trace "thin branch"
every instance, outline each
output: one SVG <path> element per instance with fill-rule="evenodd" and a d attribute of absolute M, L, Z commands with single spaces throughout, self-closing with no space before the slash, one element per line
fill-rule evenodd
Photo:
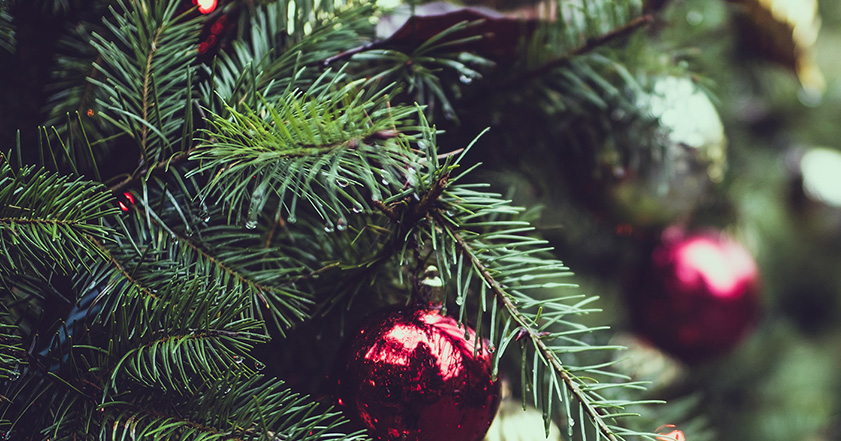
<path fill-rule="evenodd" d="M 236 331 L 231 331 L 212 329 L 203 330 L 203 329 L 191 328 L 187 331 L 194 332 L 191 334 L 184 334 L 168 335 L 161 338 L 157 338 L 142 345 L 138 348 L 148 348 L 168 342 L 172 340 L 185 339 L 192 340 L 215 339 L 221 336 L 234 338 L 239 337 L 241 333 Z M 160 329 L 154 333 L 163 334 L 169 329 Z"/>
<path fill-rule="evenodd" d="M 146 167 L 140 168 L 119 182 L 108 187 L 114 194 L 118 194 L 147 174 L 151 169 L 151 174 L 158 174 L 166 171 L 171 166 L 178 165 L 186 161 L 190 155 L 196 150 L 196 148 L 192 148 L 185 151 L 181 151 L 167 159 L 158 162 L 150 168 Z"/>
<path fill-rule="evenodd" d="M 446 188 L 449 182 L 449 173 L 444 173 L 441 177 L 434 182 L 432 187 L 422 196 L 420 201 L 414 206 L 408 219 L 410 224 L 412 224 L 418 220 L 425 217 L 434 207 L 434 205 L 438 200 Z"/>
<path fill-rule="evenodd" d="M 140 292 L 154 299 L 159 299 L 159 297 L 153 293 L 150 289 L 145 287 L 130 274 L 123 267 L 101 243 L 94 238 L 90 238 L 93 242 L 112 264 L 122 275 L 131 284 L 139 288 Z M 89 308 L 91 311 L 98 300 L 107 292 L 103 291 L 96 297 Z"/>
<path fill-rule="evenodd" d="M 574 49 L 560 57 L 552 60 L 532 70 L 528 71 L 509 80 L 498 86 L 500 88 L 506 88 L 532 80 L 541 76 L 551 70 L 564 65 L 570 62 L 573 57 L 587 53 L 605 45 L 615 40 L 623 38 L 631 34 L 640 28 L 651 24 L 655 21 L 651 15 L 646 14 L 628 22 L 628 23 L 607 33 L 594 38 L 587 39 L 584 44 Z"/>
<path fill-rule="evenodd" d="M 267 309 L 271 309 L 270 305 L 263 294 L 264 291 L 271 291 L 271 289 L 249 279 L 237 271 L 225 265 L 226 264 L 194 244 L 188 239 L 178 234 L 173 233 L 176 239 L 180 241 L 183 244 L 192 249 L 218 267 L 244 284 L 251 286 L 256 289 L 256 295 L 263 303 Z"/>
<path fill-rule="evenodd" d="M 326 265 L 320 268 L 305 274 L 300 275 L 292 278 L 288 281 L 278 286 L 286 286 L 293 285 L 298 282 L 303 280 L 310 279 L 316 277 L 320 274 L 335 268 L 338 268 L 342 265 L 338 262 L 334 262 Z"/>
<path fill-rule="evenodd" d="M 378 200 L 372 201 L 372 205 L 379 210 L 393 221 L 398 222 L 400 219 L 400 215 L 391 207 Z"/>
<path fill-rule="evenodd" d="M 429 214 L 444 191 L 447 187 L 449 180 L 449 174 L 445 173 L 433 183 L 432 187 L 416 202 L 409 205 L 408 212 L 404 217 L 394 209 L 402 203 L 394 202 L 388 206 L 381 201 L 373 201 L 372 204 L 379 210 L 393 221 L 400 222 L 409 228 L 419 220 L 425 217 Z"/>
<path fill-rule="evenodd" d="M 45 219 L 21 218 L 0 218 L 0 224 L 38 224 L 59 225 L 63 226 L 88 225 L 75 220 L 67 220 Z"/>
<path fill-rule="evenodd" d="M 164 29 L 163 27 L 159 27 L 150 45 L 150 50 L 147 57 L 145 67 L 145 71 L 143 79 L 142 102 L 142 119 L 147 122 L 148 118 L 148 113 L 149 105 L 148 101 L 149 89 L 149 84 L 151 77 L 151 66 L 153 57 L 157 50 L 157 43 Z M 146 146 L 148 131 L 148 126 L 144 124 L 141 129 L 141 147 L 143 155 L 146 156 Z"/>
<path fill-rule="evenodd" d="M 460 252 L 468 258 L 473 266 L 479 273 L 484 281 L 490 288 L 496 299 L 509 313 L 521 328 L 521 332 L 525 332 L 533 342 L 544 358 L 560 376 L 571 393 L 583 407 L 600 432 L 610 441 L 619 441 L 605 422 L 602 413 L 591 403 L 589 398 L 563 367 L 556 355 L 546 344 L 542 338 L 545 334 L 538 331 L 532 327 L 528 320 L 519 310 L 505 290 L 486 267 L 479 259 L 476 252 L 472 248 L 444 217 L 434 209 L 431 213 L 432 218 L 454 238 Z"/>
<path fill-rule="evenodd" d="M 190 420 L 184 418 L 179 415 L 168 414 L 157 410 L 123 402 L 116 404 L 109 404 L 108 407 L 113 408 L 126 408 L 134 412 L 140 413 L 144 413 L 158 420 L 163 420 L 176 421 L 185 424 L 193 429 L 207 433 L 224 436 L 221 439 L 232 441 L 244 441 L 244 439 L 233 435 L 230 431 L 224 431 Z"/>

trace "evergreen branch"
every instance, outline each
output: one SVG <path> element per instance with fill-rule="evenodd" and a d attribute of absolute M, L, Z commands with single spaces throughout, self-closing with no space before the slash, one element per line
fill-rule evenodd
<path fill-rule="evenodd" d="M 141 93 L 142 100 L 141 107 L 141 117 L 144 121 L 149 119 L 149 107 L 150 81 L 152 74 L 152 61 L 158 46 L 163 28 L 158 28 L 149 45 L 149 50 L 146 56 L 146 61 L 143 69 L 142 80 L 143 81 Z M 141 140 L 140 144 L 141 148 L 145 156 L 148 133 L 148 126 L 145 125 L 141 127 Z"/>
<path fill-rule="evenodd" d="M 133 1 L 128 5 L 125 0 L 118 0 L 119 12 L 113 9 L 111 19 L 103 21 L 109 36 L 94 32 L 91 43 L 97 51 L 102 64 L 94 64 L 103 79 L 92 78 L 88 80 L 98 87 L 104 96 L 97 100 L 102 109 L 100 117 L 134 139 L 145 162 L 158 162 L 164 156 L 172 153 L 180 138 L 185 124 L 191 124 L 184 118 L 190 111 L 184 107 L 191 95 L 195 46 L 201 18 L 186 19 L 184 14 L 177 16 L 178 0 L 169 0 L 151 3 L 146 0 Z"/>
<path fill-rule="evenodd" d="M 509 87 L 536 79 L 555 69 L 563 66 L 569 63 L 573 58 L 593 51 L 609 44 L 616 40 L 620 40 L 632 34 L 642 27 L 650 25 L 654 21 L 652 15 L 643 15 L 632 20 L 626 24 L 602 35 L 585 40 L 585 42 L 560 57 L 551 60 L 534 69 L 522 73 L 504 83 L 501 87 Z"/>
<path fill-rule="evenodd" d="M 215 193 L 229 208 L 228 217 L 245 218 L 247 228 L 255 227 L 259 215 L 270 200 L 280 201 L 273 218 L 280 219 L 283 210 L 291 223 L 296 219 L 295 209 L 299 200 L 304 199 L 318 214 L 329 229 L 346 226 L 346 216 L 352 210 L 358 212 L 369 199 L 380 200 L 385 189 L 391 185 L 403 185 L 393 180 L 404 165 L 402 139 L 406 137 L 395 132 L 395 127 L 413 113 L 414 109 L 389 107 L 383 92 L 367 98 L 367 92 L 356 89 L 362 81 L 342 85 L 336 84 L 334 76 L 328 86 L 313 86 L 308 93 L 290 92 L 273 107 L 264 101 L 265 116 L 248 109 L 242 113 L 229 106 L 230 120 L 213 114 L 207 134 L 214 142 L 202 144 L 190 158 L 201 162 L 191 174 L 214 173 L 210 183 L 202 192 L 202 197 Z M 373 168 L 381 168 L 380 177 L 374 174 Z"/>
<path fill-rule="evenodd" d="M 373 12 L 373 5 L 356 5 L 338 10 L 331 14 L 322 14 L 334 6 L 323 4 L 310 14 L 296 16 L 294 30 L 296 35 L 289 35 L 288 4 L 285 0 L 258 6 L 250 18 L 250 39 L 242 38 L 232 41 L 231 50 L 219 54 L 211 67 L 207 68 L 212 81 L 201 85 L 202 104 L 214 114 L 227 116 L 227 104 L 241 112 L 241 105 L 246 105 L 259 112 L 257 94 L 272 102 L 279 99 L 293 87 L 307 88 L 324 79 L 323 75 L 335 76 L 336 72 L 324 72 L 320 75 L 321 69 L 312 69 L 320 64 L 321 60 L 346 49 L 360 39 L 360 34 L 370 26 L 369 19 Z M 311 6 L 311 1 L 295 0 L 296 12 L 303 13 L 300 8 Z M 306 34 L 301 31 L 309 27 L 313 30 Z"/>
<path fill-rule="evenodd" d="M 90 306 L 88 311 L 96 311 L 96 317 L 102 322 L 107 322 L 121 305 L 129 299 L 136 300 L 161 300 L 157 294 L 158 288 L 184 274 L 174 262 L 169 262 L 155 254 L 138 257 L 120 248 L 110 249 L 97 242 L 98 247 L 107 257 L 107 263 L 91 270 L 89 278 L 83 286 L 103 286 Z M 154 266 L 154 272 L 150 273 L 143 270 L 143 266 Z M 134 266 L 131 271 L 126 270 L 127 265 Z"/>
<path fill-rule="evenodd" d="M 122 277 L 126 279 L 131 284 L 138 286 L 140 292 L 153 299 L 158 297 L 148 288 L 142 287 L 138 281 L 134 279 L 130 273 L 125 270 L 123 266 L 103 244 L 97 241 L 95 242 L 97 246 L 107 257 L 110 263 Z"/>
<path fill-rule="evenodd" d="M 188 203 L 175 207 L 183 202 L 173 198 L 170 204 L 157 211 L 140 201 L 131 223 L 127 226 L 127 234 L 141 245 L 130 243 L 123 244 L 120 259 L 135 263 L 142 253 L 151 253 L 134 270 L 140 274 L 149 274 L 159 284 L 167 281 L 167 277 L 178 277 L 186 274 L 200 276 L 236 293 L 243 303 L 252 305 L 245 314 L 250 318 L 262 318 L 264 307 L 281 331 L 295 325 L 308 317 L 307 310 L 312 301 L 311 295 L 292 286 L 306 271 L 306 266 L 297 261 L 293 254 L 274 246 L 268 247 L 262 246 L 260 233 L 233 226 L 224 225 L 202 226 L 213 217 L 223 217 L 219 211 L 207 211 L 196 217 Z M 150 186 L 150 197 L 153 201 L 166 191 L 166 185 L 156 180 L 149 180 L 162 186 Z M 187 224 L 182 227 L 170 226 L 180 222 L 185 211 L 191 219 L 199 217 L 199 224 Z M 104 311 L 112 311 L 116 303 L 110 303 Z"/>
<path fill-rule="evenodd" d="M 174 282 L 159 293 L 159 301 L 142 301 L 137 305 L 121 306 L 114 322 L 119 323 L 111 333 L 115 352 L 125 351 L 111 372 L 111 385 L 118 393 L 118 382 L 124 375 L 136 382 L 178 394 L 192 394 L 206 383 L 217 377 L 235 362 L 241 361 L 244 354 L 256 343 L 266 341 L 267 337 L 260 333 L 261 323 L 254 318 L 244 318 L 248 305 L 239 293 L 232 291 L 223 292 L 221 287 L 209 286 L 204 278 L 199 276 L 184 282 Z"/>
<path fill-rule="evenodd" d="M 101 219 L 116 212 L 115 208 L 109 208 L 110 196 L 101 185 L 78 178 L 74 179 L 30 167 L 15 170 L 4 160 L 0 165 L 0 248 L 4 257 L 0 261 L 0 270 L 10 276 L 19 272 L 30 263 L 37 262 L 43 265 L 54 263 L 67 270 L 78 264 L 86 265 L 89 259 L 100 259 L 104 257 L 94 241 L 108 239 L 109 231 L 100 224 Z"/>
<path fill-rule="evenodd" d="M 0 379 L 7 381 L 13 381 L 18 379 L 21 375 L 21 371 L 27 363 L 25 358 L 26 354 L 22 346 L 22 337 L 19 332 L 19 327 L 11 323 L 12 314 L 2 313 L 0 316 Z M 1 403 L 4 398 L 0 398 Z M 0 408 L 4 405 L 0 404 Z"/>
<path fill-rule="evenodd" d="M 469 169 L 453 179 L 449 174 L 459 163 L 470 147 L 457 156 L 438 157 L 434 133 L 422 117 L 419 145 L 424 154 L 409 161 L 410 168 L 418 167 L 414 176 L 407 174 L 406 180 L 414 185 L 408 197 L 402 192 L 384 201 L 384 207 L 398 214 L 402 223 L 414 219 L 414 224 L 401 226 L 401 231 L 412 231 L 418 248 L 430 248 L 444 279 L 455 279 L 459 321 L 464 321 L 469 298 L 478 303 L 477 334 L 481 334 L 484 315 L 490 310 L 490 346 L 495 353 L 494 372 L 501 356 L 512 341 L 520 340 L 526 357 L 526 340 L 534 349 L 531 364 L 534 404 L 543 407 L 546 418 L 550 418 L 555 397 L 566 405 L 565 417 L 572 422 L 570 402 L 575 401 L 601 437 L 613 441 L 622 440 L 611 425 L 619 413 L 612 411 L 634 403 L 607 399 L 601 393 L 615 388 L 628 389 L 640 387 L 638 383 L 627 381 L 591 386 L 596 380 L 592 374 L 600 371 L 603 364 L 575 366 L 571 357 L 576 353 L 619 349 L 618 347 L 592 345 L 576 336 L 600 330 L 567 320 L 565 316 L 587 314 L 596 310 L 588 306 L 596 297 L 580 295 L 539 301 L 531 292 L 572 286 L 555 280 L 570 274 L 562 263 L 546 255 L 550 249 L 544 240 L 530 236 L 533 229 L 528 223 L 513 218 L 522 210 L 495 194 L 482 191 L 483 185 L 461 183 Z M 416 208 L 423 200 L 429 209 L 424 216 L 415 219 Z M 522 376 L 525 383 L 529 363 L 524 359 Z M 588 372 L 587 377 L 579 377 L 576 372 Z M 507 314 L 504 326 L 499 321 Z M 571 358 L 562 363 L 562 356 Z"/>
<path fill-rule="evenodd" d="M 353 56 L 353 62 L 364 66 L 361 75 L 368 77 L 370 84 L 398 84 L 408 93 L 413 95 L 412 99 L 418 103 L 428 107 L 427 111 L 432 114 L 439 106 L 447 117 L 457 121 L 457 116 L 451 101 L 451 95 L 460 95 L 455 86 L 450 91 L 445 87 L 446 79 L 456 80 L 449 84 L 465 84 L 482 77 L 480 72 L 472 68 L 468 64 L 490 67 L 493 63 L 475 54 L 467 56 L 459 50 L 459 46 L 483 37 L 476 35 L 453 39 L 453 35 L 459 35 L 472 28 L 477 29 L 481 21 L 462 21 L 440 32 L 407 52 L 394 49 L 375 49 L 383 45 L 388 45 L 388 40 L 359 48 L 359 54 L 352 50 L 324 61 L 329 64 L 346 56 Z"/>
<path fill-rule="evenodd" d="M 577 401 L 583 406 L 586 413 L 597 427 L 602 436 L 611 441 L 619 441 L 602 416 L 602 412 L 589 395 L 583 389 L 562 364 L 556 353 L 548 347 L 544 339 L 545 335 L 537 329 L 534 322 L 526 317 L 514 303 L 511 296 L 493 274 L 493 273 L 479 258 L 480 253 L 469 244 L 449 220 L 445 219 L 440 212 L 434 211 L 431 214 L 437 225 L 446 230 L 448 235 L 454 239 L 461 254 L 467 257 L 482 279 L 482 283 L 489 286 L 497 302 L 501 303 L 517 324 L 522 332 L 526 334 L 540 353 L 543 361 L 550 364 L 560 377 Z"/>
<path fill-rule="evenodd" d="M 165 439 L 237 440 L 250 441 L 273 439 L 309 441 L 320 440 L 342 440 L 352 441 L 365 439 L 361 433 L 345 434 L 335 432 L 331 429 L 343 421 L 338 413 L 323 409 L 308 397 L 292 393 L 280 380 L 268 380 L 259 375 L 245 375 L 235 370 L 229 373 L 228 377 L 210 384 L 198 393 L 196 397 L 169 398 L 164 406 L 154 394 L 136 393 L 131 401 L 123 400 L 106 402 L 102 407 L 109 412 L 111 422 L 103 427 L 113 428 L 114 439 L 130 434 L 139 439 L 156 436 Z"/>
<path fill-rule="evenodd" d="M 253 251 L 241 248 L 246 240 L 254 240 L 253 236 L 245 234 L 238 246 L 230 247 L 221 247 L 210 250 L 200 247 L 187 238 L 177 234 L 175 238 L 182 246 L 192 250 L 192 256 L 184 258 L 185 264 L 191 261 L 204 266 L 206 275 L 213 276 L 217 283 L 242 291 L 244 295 L 258 299 L 276 320 L 280 320 L 278 328 L 282 331 L 284 327 L 294 326 L 296 320 L 305 319 L 304 307 L 312 301 L 298 290 L 286 288 L 304 277 L 296 274 L 302 270 L 300 266 L 286 267 L 271 266 L 259 271 L 246 268 L 258 260 L 266 264 L 269 258 L 278 261 L 286 259 L 278 259 L 282 254 L 275 248 L 265 248 Z M 213 234 L 217 234 L 229 240 L 231 235 L 238 235 L 239 231 L 224 227 L 217 227 L 202 231 L 206 246 L 214 242 Z M 292 263 L 290 259 L 283 263 Z M 222 259 L 230 259 L 229 263 Z M 252 312 L 252 316 L 260 316 Z"/>
<path fill-rule="evenodd" d="M 6 9 L 4 4 L 0 6 L 0 48 L 12 53 L 15 51 L 16 40 L 15 37 L 15 28 L 11 16 Z"/>
<path fill-rule="evenodd" d="M 465 240 L 452 223 L 443 217 L 440 212 L 434 211 L 430 214 L 438 225 L 447 230 L 448 235 L 454 239 L 460 252 L 469 259 L 471 264 L 481 276 L 483 284 L 489 286 L 497 302 L 501 303 L 518 325 L 520 330 L 528 336 L 541 354 L 541 359 L 550 364 L 561 378 L 574 397 L 583 407 L 602 435 L 610 441 L 618 441 L 612 430 L 604 420 L 600 409 L 561 363 L 555 352 L 548 347 L 544 339 L 545 334 L 537 330 L 533 321 L 528 319 L 513 302 L 511 297 L 493 274 L 478 257 L 480 253 L 473 249 L 469 243 Z"/>
<path fill-rule="evenodd" d="M 101 73 L 96 66 L 104 62 L 90 42 L 93 32 L 106 32 L 101 26 L 81 21 L 66 31 L 57 42 L 55 64 L 50 81 L 46 87 L 49 96 L 43 110 L 49 117 L 43 127 L 48 127 L 58 134 L 59 140 L 66 139 L 69 151 L 74 158 L 69 158 L 82 175 L 92 175 L 101 180 L 93 152 L 93 145 L 97 145 L 97 156 L 104 156 L 107 141 L 116 132 L 105 119 L 98 118 L 101 109 L 96 103 L 98 99 L 106 98 L 106 94 L 87 79 L 100 79 Z M 104 5 L 93 6 L 102 0 L 89 2 L 83 6 L 90 8 L 100 7 L 104 9 Z M 74 138 L 85 140 L 81 143 L 73 142 Z M 116 150 L 126 146 L 113 146 Z M 93 139 L 93 144 L 87 141 Z"/>
<path fill-rule="evenodd" d="M 139 180 L 144 179 L 150 176 L 157 176 L 168 171 L 171 167 L 175 167 L 182 164 L 187 161 L 189 156 L 195 152 L 196 148 L 191 148 L 185 151 L 178 151 L 170 157 L 154 163 L 151 167 L 145 166 L 137 169 L 130 175 L 116 183 L 109 186 L 109 189 L 115 194 L 119 194 L 138 182 Z"/>

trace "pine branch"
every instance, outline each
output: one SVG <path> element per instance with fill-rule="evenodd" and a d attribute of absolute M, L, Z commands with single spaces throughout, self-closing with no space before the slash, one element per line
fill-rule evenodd
<path fill-rule="evenodd" d="M 176 167 L 186 162 L 189 156 L 195 152 L 196 148 L 191 148 L 187 150 L 178 152 L 166 159 L 161 160 L 149 166 L 143 166 L 137 169 L 135 172 L 116 183 L 109 186 L 109 189 L 115 194 L 120 194 L 141 180 L 153 176 L 158 176 L 168 171 L 172 167 Z"/>
<path fill-rule="evenodd" d="M 174 15 L 180 2 L 176 0 L 167 0 L 150 4 L 147 0 L 133 1 L 128 5 L 125 0 L 118 0 L 119 11 L 112 9 L 112 18 L 104 20 L 104 24 L 110 35 L 106 36 L 94 32 L 92 42 L 102 62 L 95 65 L 103 77 L 89 79 L 107 98 L 97 99 L 102 111 L 99 116 L 135 140 L 145 162 L 156 162 L 176 151 L 186 124 L 192 124 L 186 119 L 190 113 L 193 72 L 191 65 L 195 59 L 195 47 L 201 18 L 186 19 L 186 13 L 179 16 Z"/>
<path fill-rule="evenodd" d="M 441 213 L 436 211 L 431 214 L 437 225 L 447 229 L 447 234 L 455 240 L 460 254 L 466 257 L 482 278 L 482 283 L 488 286 L 496 299 L 514 319 L 518 327 L 533 343 L 541 355 L 541 360 L 547 361 L 563 380 L 564 384 L 570 391 L 575 399 L 580 403 L 601 434 L 611 441 L 619 441 L 604 420 L 603 412 L 594 404 L 592 397 L 582 390 L 579 380 L 574 379 L 568 370 L 562 364 L 555 352 L 550 349 L 544 341 L 545 333 L 538 331 L 536 323 L 525 316 L 514 303 L 511 297 L 492 273 L 479 258 L 480 253 L 473 249 L 462 236 L 450 221 L 444 218 Z"/>
<path fill-rule="evenodd" d="M 197 396 L 178 400 L 170 400 L 168 405 L 162 407 L 154 395 L 139 394 L 131 402 L 125 401 L 106 402 L 103 407 L 109 415 L 109 421 L 103 428 L 113 429 L 114 439 L 130 434 L 139 439 L 155 436 L 166 439 L 176 438 L 188 440 L 218 439 L 252 441 L 268 439 L 299 440 L 342 440 L 351 441 L 367 439 L 360 433 L 346 434 L 335 432 L 332 428 L 343 422 L 339 414 L 322 408 L 305 396 L 294 394 L 280 380 L 268 380 L 259 375 L 243 375 L 233 369 L 227 378 L 207 385 Z"/>
<path fill-rule="evenodd" d="M 200 173 L 212 174 L 213 178 L 202 192 L 202 197 L 214 195 L 229 207 L 228 218 L 245 219 L 246 228 L 256 228 L 258 216 L 273 198 L 281 203 L 272 217 L 279 220 L 283 210 L 289 222 L 294 223 L 297 202 L 302 199 L 319 214 L 327 229 L 344 228 L 349 212 L 362 210 L 367 199 L 381 200 L 386 187 L 393 184 L 391 171 L 403 168 L 401 135 L 394 130 L 415 110 L 387 107 L 387 98 L 382 92 L 371 96 L 364 90 L 357 90 L 362 81 L 341 85 L 334 76 L 326 87 L 315 85 L 306 93 L 291 91 L 276 104 L 265 103 L 265 116 L 249 109 L 244 114 L 228 107 L 232 120 L 213 115 L 206 136 L 214 141 L 204 144 L 189 158 L 201 162 L 190 176 Z M 380 176 L 374 175 L 374 167 L 381 169 Z"/>
<path fill-rule="evenodd" d="M 414 231 L 414 240 L 420 249 L 430 249 L 444 280 L 455 280 L 459 320 L 464 321 L 470 298 L 477 309 L 477 333 L 481 334 L 485 316 L 490 312 L 490 349 L 495 352 L 494 369 L 510 343 L 519 339 L 523 346 L 523 357 L 529 352 L 524 342 L 530 342 L 533 359 L 530 363 L 524 357 L 521 374 L 524 384 L 530 370 L 534 404 L 543 408 L 548 422 L 556 399 L 566 406 L 563 416 L 567 420 L 571 437 L 574 421 L 570 403 L 578 403 L 581 413 L 588 417 L 599 436 L 612 441 L 618 441 L 631 432 L 612 424 L 616 418 L 626 413 L 622 409 L 640 402 L 611 399 L 602 394 L 610 391 L 640 388 L 640 384 L 605 371 L 602 363 L 576 366 L 572 358 L 563 362 L 561 357 L 570 357 L 575 353 L 614 350 L 620 348 L 587 344 L 580 336 L 602 329 L 585 326 L 565 318 L 597 311 L 587 306 L 597 298 L 579 295 L 541 300 L 535 298 L 533 292 L 574 286 L 556 280 L 569 274 L 567 267 L 547 254 L 550 250 L 545 241 L 530 235 L 533 228 L 526 222 L 516 220 L 516 214 L 523 210 L 496 195 L 482 191 L 482 185 L 461 183 L 470 169 L 451 179 L 451 171 L 457 167 L 470 147 L 457 156 L 439 157 L 433 133 L 422 117 L 419 145 L 424 155 L 408 160 L 409 168 L 419 167 L 413 177 L 406 176 L 415 196 L 403 192 L 384 201 L 379 207 L 387 217 L 401 219 L 402 231 Z M 599 377 L 621 379 L 617 382 L 597 383 Z M 653 434 L 641 434 L 649 439 L 655 439 Z M 578 377 L 582 371 L 587 377 Z"/>
<path fill-rule="evenodd" d="M 541 254 L 547 250 L 544 241 L 526 235 L 531 228 L 525 223 L 502 220 L 511 207 L 495 196 L 474 191 L 463 184 L 450 187 L 440 209 L 432 211 L 431 216 L 435 225 L 443 231 L 438 239 L 440 260 L 457 267 L 453 275 L 459 285 L 456 302 L 461 305 L 460 319 L 464 319 L 472 274 L 479 278 L 480 317 L 486 309 L 485 302 L 486 289 L 496 302 L 489 307 L 494 316 L 498 305 L 514 320 L 505 324 L 506 329 L 513 328 L 512 332 L 503 331 L 495 339 L 492 332 L 491 344 L 500 348 L 498 358 L 512 339 L 528 338 L 535 351 L 532 363 L 535 404 L 551 414 L 554 388 L 567 388 L 556 393 L 567 407 L 566 418 L 571 422 L 570 399 L 577 401 L 602 437 L 614 441 L 619 440 L 615 427 L 607 422 L 615 420 L 615 416 L 604 409 L 622 408 L 633 403 L 608 400 L 599 394 L 603 388 L 636 388 L 638 384 L 622 382 L 595 387 L 573 372 L 582 371 L 592 374 L 600 372 L 592 366 L 578 367 L 561 361 L 561 355 L 579 352 L 619 349 L 615 347 L 590 345 L 573 336 L 593 332 L 597 329 L 566 321 L 565 316 L 585 314 L 595 311 L 584 307 L 596 298 L 579 296 L 569 297 L 575 303 L 565 304 L 562 298 L 549 301 L 536 300 L 526 292 L 536 289 L 554 289 L 566 285 L 553 281 L 566 270 L 561 263 Z M 537 364 L 543 364 L 549 369 L 547 382 L 537 368 Z M 538 393 L 538 384 L 543 384 L 544 392 Z M 454 241 L 454 248 L 446 244 L 447 239 Z M 570 331 L 554 331 L 559 326 Z M 453 215 L 447 215 L 443 211 L 452 211 Z M 568 392 L 571 398 L 564 398 Z M 474 204 L 480 211 L 473 209 Z"/>
<path fill-rule="evenodd" d="M 190 227 L 189 235 L 197 234 L 198 242 L 184 234 L 184 227 L 173 230 L 164 223 L 164 218 L 170 218 L 173 214 L 159 213 L 146 206 L 140 205 L 129 221 L 124 223 L 127 240 L 101 249 L 108 257 L 108 261 L 93 270 L 92 275 L 83 285 L 104 287 L 94 302 L 96 319 L 106 323 L 128 301 L 152 302 L 161 300 L 160 292 L 167 290 L 172 280 L 195 277 L 226 288 L 235 296 L 240 304 L 249 306 L 241 313 L 250 319 L 263 319 L 262 307 L 268 312 L 281 331 L 308 317 L 306 310 L 311 301 L 310 295 L 289 285 L 306 271 L 302 265 L 276 247 L 249 246 L 259 244 L 261 235 L 230 226 Z M 147 213 L 152 222 L 146 222 Z"/>
<path fill-rule="evenodd" d="M 12 53 L 15 51 L 16 42 L 15 35 L 15 29 L 12 18 L 6 9 L 6 3 L 0 5 L 0 48 Z"/>
<path fill-rule="evenodd" d="M 3 312 L 0 316 L 0 379 L 7 381 L 16 381 L 20 376 L 22 370 L 27 363 L 25 359 L 25 351 L 22 346 L 22 337 L 18 326 L 13 323 L 13 315 Z"/>
<path fill-rule="evenodd" d="M 39 266 L 44 269 L 56 263 L 67 272 L 77 265 L 86 265 L 91 260 L 104 258 L 96 244 L 97 240 L 110 240 L 109 231 L 100 224 L 102 218 L 115 214 L 116 209 L 110 207 L 110 196 L 101 185 L 76 178 L 64 177 L 31 167 L 14 170 L 4 158 L 0 159 L 0 247 L 3 251 L 0 261 L 0 271 L 10 276 Z"/>
<path fill-rule="evenodd" d="M 511 87 L 515 85 L 529 82 L 541 77 L 553 70 L 568 64 L 575 57 L 583 55 L 616 41 L 625 38 L 640 29 L 653 23 L 653 17 L 650 15 L 643 15 L 632 20 L 623 26 L 613 29 L 609 32 L 586 40 L 580 45 L 561 56 L 548 61 L 536 68 L 532 69 L 520 74 L 503 84 L 503 87 Z"/>
<path fill-rule="evenodd" d="M 94 66 L 102 64 L 102 59 L 90 42 L 94 32 L 105 33 L 103 28 L 94 24 L 82 22 L 67 30 L 58 40 L 52 78 L 46 89 L 50 93 L 44 110 L 49 116 L 44 126 L 57 129 L 62 137 L 74 135 L 82 136 L 83 131 L 87 131 L 95 142 L 114 134 L 113 130 L 109 131 L 102 127 L 101 121 L 97 116 L 100 110 L 95 100 L 106 96 L 88 78 L 97 79 L 101 72 Z M 79 115 L 78 121 L 68 121 L 68 115 Z M 86 127 L 82 127 L 82 117 Z M 97 167 L 90 167 L 98 172 Z"/>
<path fill-rule="evenodd" d="M 462 45 L 481 39 L 481 35 L 460 36 L 465 33 L 480 28 L 481 21 L 462 21 L 440 32 L 410 50 L 400 50 L 388 47 L 388 40 L 377 42 L 342 53 L 324 61 L 325 66 L 352 55 L 352 64 L 361 66 L 361 74 L 368 78 L 370 84 L 399 84 L 403 90 L 411 96 L 411 100 L 428 107 L 427 114 L 433 114 L 439 108 L 449 118 L 458 120 L 451 97 L 461 95 L 456 84 L 466 84 L 482 77 L 482 73 L 469 65 L 487 68 L 491 66 L 492 62 L 475 54 L 467 55 L 458 49 Z M 454 34 L 460 38 L 453 38 Z"/>
<path fill-rule="evenodd" d="M 271 103 L 282 98 L 292 87 L 309 88 L 318 80 L 324 85 L 324 78 L 338 74 L 334 71 L 322 72 L 320 65 L 322 60 L 346 49 L 360 39 L 360 34 L 370 26 L 369 18 L 373 13 L 373 5 L 348 5 L 330 14 L 333 5 L 322 4 L 318 10 L 312 10 L 312 2 L 297 0 L 295 9 L 294 26 L 290 27 L 288 20 L 288 2 L 279 1 L 258 7 L 249 19 L 249 34 L 232 42 L 231 52 L 220 52 L 210 67 L 205 67 L 212 80 L 201 85 L 202 105 L 215 114 L 227 117 L 227 105 L 242 113 L 244 104 L 259 114 L 262 110 L 258 94 Z M 292 27 L 293 35 L 288 33 Z"/>
<path fill-rule="evenodd" d="M 111 386 L 117 394 L 120 380 L 125 377 L 148 387 L 156 387 L 169 393 L 192 395 L 207 381 L 216 377 L 234 363 L 240 362 L 254 344 L 266 341 L 267 337 L 261 331 L 261 323 L 253 318 L 247 318 L 248 301 L 244 302 L 240 293 L 230 290 L 225 292 L 218 286 L 214 286 L 200 275 L 185 281 L 176 280 L 160 291 L 157 301 L 141 300 L 135 304 L 120 307 L 113 323 L 118 323 L 110 334 L 113 341 L 111 351 L 124 352 L 111 372 Z"/>

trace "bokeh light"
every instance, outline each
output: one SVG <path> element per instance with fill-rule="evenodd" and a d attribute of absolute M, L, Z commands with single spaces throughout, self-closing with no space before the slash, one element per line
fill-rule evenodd
<path fill-rule="evenodd" d="M 208 14 L 214 11 L 217 5 L 217 0 L 197 0 L 198 8 L 199 12 L 203 14 Z"/>

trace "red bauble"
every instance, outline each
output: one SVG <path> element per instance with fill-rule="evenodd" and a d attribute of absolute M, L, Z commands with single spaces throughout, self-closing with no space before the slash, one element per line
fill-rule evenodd
<path fill-rule="evenodd" d="M 732 349 L 752 327 L 757 317 L 759 308 L 759 277 L 754 259 L 740 244 L 717 233 L 685 234 L 672 229 L 665 232 L 663 241 L 654 249 L 638 282 L 634 283 L 630 298 L 635 324 L 639 331 L 662 349 L 688 362 L 704 361 Z"/>
<path fill-rule="evenodd" d="M 337 365 L 338 402 L 348 416 L 365 426 L 372 438 L 379 440 L 432 441 L 480 441 L 491 424 L 499 404 L 500 396 L 499 382 L 493 380 L 491 373 L 491 357 L 486 347 L 475 348 L 476 336 L 474 330 L 462 328 L 452 317 L 442 316 L 438 310 L 407 307 L 385 311 L 368 319 L 347 346 L 347 355 L 342 357 Z"/>

